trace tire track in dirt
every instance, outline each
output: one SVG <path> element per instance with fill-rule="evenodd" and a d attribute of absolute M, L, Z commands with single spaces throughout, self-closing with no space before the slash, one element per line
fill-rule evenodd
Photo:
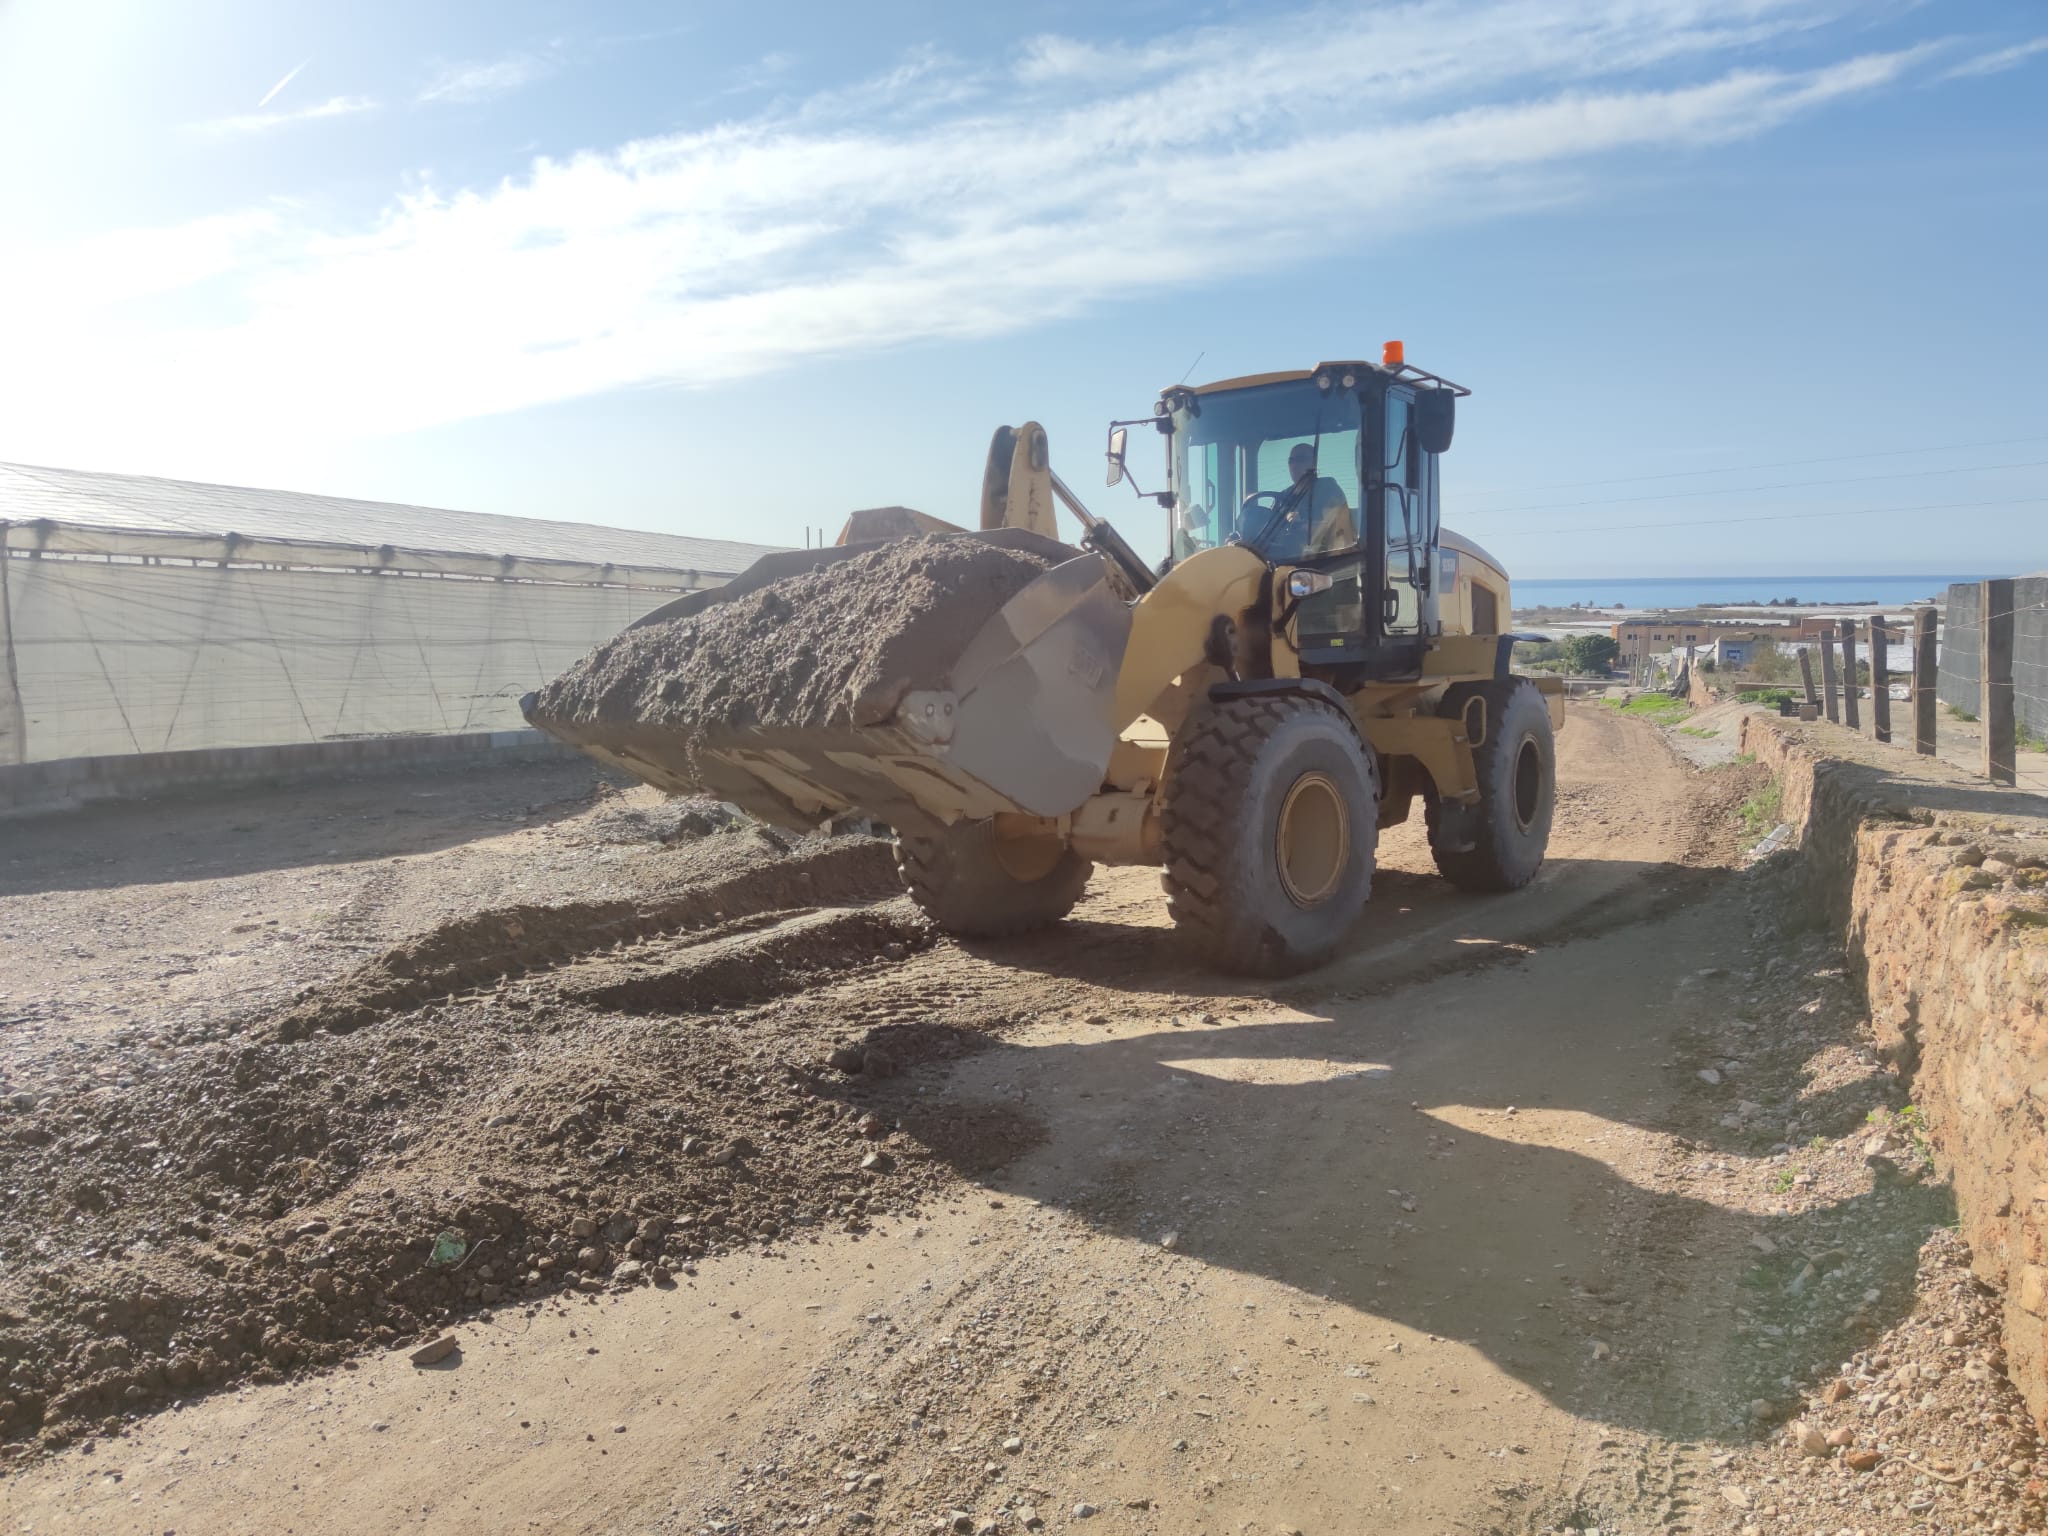
<path fill-rule="evenodd" d="M 896 889 L 890 846 L 877 840 L 856 839 L 652 902 L 625 899 L 499 908 L 453 918 L 363 964 L 285 1012 L 274 1024 L 276 1039 L 297 1041 L 317 1031 L 347 1033 L 403 1010 L 473 988 L 545 970 L 590 953 L 659 936 L 706 929 L 802 904 L 880 900 Z"/>

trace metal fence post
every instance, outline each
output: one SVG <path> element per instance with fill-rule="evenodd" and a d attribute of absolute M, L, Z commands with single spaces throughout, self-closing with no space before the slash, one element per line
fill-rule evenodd
<path fill-rule="evenodd" d="M 1874 738 L 1881 743 L 1889 743 L 1891 739 L 1887 620 L 1883 614 L 1872 614 L 1869 621 L 1872 686 L 1872 713 Z"/>
<path fill-rule="evenodd" d="M 1839 722 L 1839 711 L 1834 636 L 1824 633 L 1819 637 L 1822 665 L 1824 716 L 1830 722 Z"/>
<path fill-rule="evenodd" d="M 1936 610 L 1930 606 L 1917 610 L 1913 694 L 1915 717 L 1915 751 L 1921 755 L 1935 755 L 1938 675 L 1937 670 Z"/>
<path fill-rule="evenodd" d="M 1844 724 L 1853 729 L 1860 729 L 1859 688 L 1857 677 L 1855 624 L 1853 620 L 1845 618 L 1839 621 L 1838 629 L 1842 653 L 1842 682 L 1844 701 Z"/>
<path fill-rule="evenodd" d="M 2009 785 L 2016 784 L 2016 702 L 2013 681 L 2015 583 L 2012 579 L 1985 580 L 1980 584 L 1979 609 L 1980 639 L 1980 716 L 1984 727 L 1982 772 L 1989 780 Z"/>

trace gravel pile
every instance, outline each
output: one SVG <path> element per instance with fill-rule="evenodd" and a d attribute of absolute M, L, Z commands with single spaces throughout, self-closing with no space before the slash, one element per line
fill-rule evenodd
<path fill-rule="evenodd" d="M 887 720 L 907 691 L 944 687 L 949 668 L 998 608 L 1053 565 L 1051 558 L 962 536 L 933 535 L 890 543 L 874 551 L 785 579 L 687 616 L 626 630 L 539 691 L 531 717 L 538 723 L 672 726 L 682 730 L 706 725 L 802 727 L 861 726 Z"/>

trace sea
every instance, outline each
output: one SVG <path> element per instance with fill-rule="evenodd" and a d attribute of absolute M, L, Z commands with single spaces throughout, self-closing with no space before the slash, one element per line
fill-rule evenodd
<path fill-rule="evenodd" d="M 1570 607 L 1575 602 L 1587 607 L 1643 609 L 1679 609 L 1712 604 L 1746 606 L 1793 600 L 1804 604 L 1897 607 L 1944 594 L 1951 582 L 1978 582 L 1980 575 L 1926 575 L 1864 576 L 1725 576 L 1565 579 L 1513 579 L 1512 596 L 1517 609 Z"/>

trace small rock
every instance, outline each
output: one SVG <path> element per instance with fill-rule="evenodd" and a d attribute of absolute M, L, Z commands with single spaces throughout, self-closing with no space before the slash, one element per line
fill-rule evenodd
<path fill-rule="evenodd" d="M 1591 1341 L 1591 1349 L 1592 1357 L 1596 1362 L 1609 1358 L 1612 1352 L 1610 1346 L 1604 1341 L 1596 1339 Z"/>
<path fill-rule="evenodd" d="M 1750 1240 L 1750 1246 L 1765 1256 L 1772 1256 L 1778 1251 L 1777 1244 L 1768 1236 L 1761 1234 L 1756 1234 Z"/>
<path fill-rule="evenodd" d="M 864 1171 L 882 1173 L 890 1172 L 894 1166 L 894 1158 L 888 1153 L 880 1149 L 873 1149 L 862 1158 L 860 1168 Z"/>
<path fill-rule="evenodd" d="M 1722 1081 L 1722 1075 L 1716 1068 L 1708 1067 L 1699 1070 L 1696 1075 L 1700 1081 L 1710 1086 L 1719 1086 Z"/>
<path fill-rule="evenodd" d="M 444 1335 L 416 1349 L 410 1354 L 410 1362 L 417 1366 L 426 1366 L 438 1363 L 456 1353 L 459 1347 L 457 1339 L 452 1335 Z"/>
<path fill-rule="evenodd" d="M 1825 1457 L 1830 1449 L 1827 1439 L 1820 1430 L 1802 1421 L 1796 1421 L 1787 1426 L 1788 1437 L 1803 1456 L 1816 1458 Z"/>
<path fill-rule="evenodd" d="M 1827 1432 L 1825 1439 L 1828 1446 L 1832 1448 L 1846 1448 L 1854 1445 L 1855 1435 L 1853 1429 L 1842 1427 Z"/>
<path fill-rule="evenodd" d="M 1966 1343 L 1966 1336 L 1960 1328 L 1951 1327 L 1944 1331 L 1941 1340 L 1944 1347 L 1951 1348 L 1960 1348 Z"/>
<path fill-rule="evenodd" d="M 642 1277 L 646 1266 L 638 1259 L 628 1259 L 617 1265 L 613 1272 L 613 1278 L 617 1281 L 628 1283 L 637 1283 Z"/>
<path fill-rule="evenodd" d="M 1003 1451 L 1012 1455 L 1020 1453 L 1023 1447 L 1023 1442 L 1021 1437 L 1013 1435 L 1005 1439 L 1000 1446 Z"/>
<path fill-rule="evenodd" d="M 859 1045 L 842 1045 L 833 1049 L 828 1055 L 827 1064 L 834 1069 L 850 1075 L 858 1073 L 862 1070 L 865 1052 Z"/>
<path fill-rule="evenodd" d="M 1849 1450 L 1842 1459 L 1853 1471 L 1866 1472 L 1873 1470 L 1882 1460 L 1881 1454 L 1873 1449 Z"/>
<path fill-rule="evenodd" d="M 570 1225 L 570 1234 L 573 1238 L 586 1240 L 595 1237 L 598 1231 L 598 1224 L 592 1217 L 580 1216 L 573 1219 Z"/>
<path fill-rule="evenodd" d="M 726 1166 L 732 1163 L 738 1155 L 738 1147 L 736 1143 L 727 1143 L 711 1154 L 708 1161 L 714 1166 Z"/>
<path fill-rule="evenodd" d="M 1839 1403 L 1853 1395 L 1854 1388 L 1851 1382 L 1845 1378 L 1838 1377 L 1830 1381 L 1822 1393 L 1823 1402 L 1831 1405 Z"/>
<path fill-rule="evenodd" d="M 864 1075 L 875 1078 L 889 1077 L 895 1075 L 899 1069 L 895 1059 L 886 1052 L 870 1044 L 866 1049 L 863 1056 L 862 1069 Z"/>
<path fill-rule="evenodd" d="M 587 1272 L 595 1272 L 603 1268 L 607 1261 L 606 1250 L 600 1245 L 591 1244 L 579 1249 L 577 1256 L 578 1265 Z"/>
<path fill-rule="evenodd" d="M 1085 1519 L 1090 1518 L 1098 1512 L 1096 1506 L 1085 1502 L 1078 1502 L 1073 1506 L 1072 1515 L 1074 1519 Z"/>
<path fill-rule="evenodd" d="M 1020 1505 L 1015 1511 L 1017 1519 L 1029 1530 L 1036 1530 L 1042 1528 L 1044 1523 L 1042 1518 L 1032 1505 Z"/>

